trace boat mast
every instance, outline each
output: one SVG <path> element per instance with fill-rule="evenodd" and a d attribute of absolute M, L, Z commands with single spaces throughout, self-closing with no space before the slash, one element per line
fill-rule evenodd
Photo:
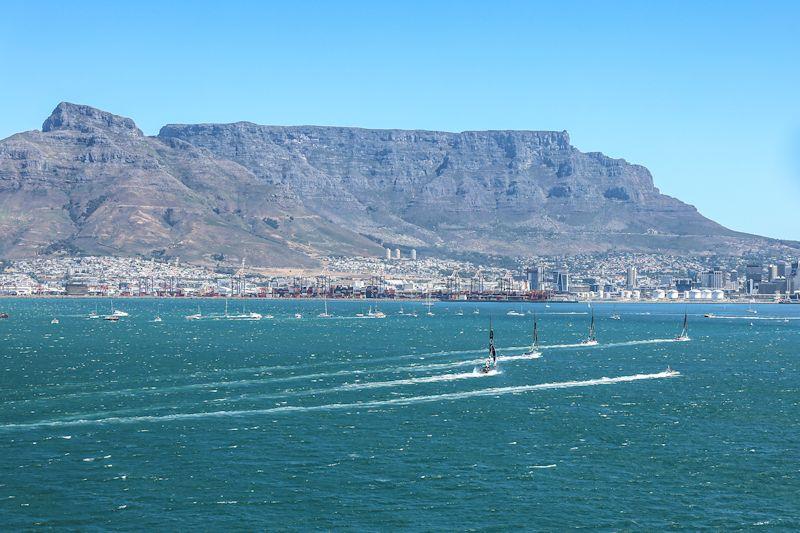
<path fill-rule="evenodd" d="M 534 350 L 538 348 L 539 344 L 538 335 L 538 329 L 537 318 L 535 314 L 534 313 L 533 335 L 533 342 L 532 347 Z"/>
<path fill-rule="evenodd" d="M 593 310 L 592 312 L 590 325 L 589 332 L 589 340 L 593 341 L 596 340 L 595 327 L 595 320 Z"/>

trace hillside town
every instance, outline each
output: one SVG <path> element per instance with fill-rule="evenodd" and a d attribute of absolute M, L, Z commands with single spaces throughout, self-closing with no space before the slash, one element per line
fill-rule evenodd
<path fill-rule="evenodd" d="M 404 257 L 399 250 L 387 250 L 386 257 L 325 257 L 319 270 L 272 272 L 242 265 L 238 268 L 210 268 L 173 261 L 166 262 L 150 258 L 96 257 L 45 257 L 0 263 L 0 296 L 211 297 L 299 298 L 304 297 L 349 298 L 422 298 L 487 301 L 495 300 L 570 301 L 602 300 L 625 301 L 714 301 L 800 302 L 800 270 L 797 260 L 773 258 L 680 257 L 666 255 L 621 253 L 589 254 L 567 257 L 519 257 L 509 261 L 489 261 L 485 264 L 441 258 L 419 256 L 414 249 Z"/>

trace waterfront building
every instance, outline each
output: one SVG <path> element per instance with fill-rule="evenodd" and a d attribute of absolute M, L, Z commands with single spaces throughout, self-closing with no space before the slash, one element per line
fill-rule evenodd
<path fill-rule="evenodd" d="M 637 268 L 634 266 L 630 266 L 627 268 L 626 279 L 626 288 L 630 290 L 634 289 L 638 287 L 637 272 Z"/>
<path fill-rule="evenodd" d="M 569 273 L 565 270 L 558 270 L 553 273 L 553 281 L 556 291 L 562 293 L 566 293 L 570 291 L 569 284 Z"/>
<path fill-rule="evenodd" d="M 543 290 L 544 282 L 544 267 L 540 265 L 530 268 L 526 271 L 529 290 L 536 291 Z"/>

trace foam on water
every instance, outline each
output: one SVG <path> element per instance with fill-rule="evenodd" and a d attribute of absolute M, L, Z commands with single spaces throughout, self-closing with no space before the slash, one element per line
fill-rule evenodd
<path fill-rule="evenodd" d="M 676 371 L 664 371 L 658 373 L 629 375 L 610 378 L 606 377 L 588 380 L 545 383 L 540 384 L 480 389 L 460 392 L 349 403 L 335 403 L 312 406 L 284 406 L 261 409 L 186 413 L 152 416 L 113 417 L 107 418 L 60 421 L 56 420 L 19 424 L 8 424 L 0 426 L 1 431 L 26 430 L 47 427 L 61 427 L 93 425 L 144 423 L 204 419 L 208 418 L 252 416 L 294 412 L 324 411 L 388 407 L 464 399 L 487 396 L 499 396 L 511 394 L 518 394 L 540 390 L 573 388 L 622 383 L 644 380 L 670 378 L 681 375 Z"/>

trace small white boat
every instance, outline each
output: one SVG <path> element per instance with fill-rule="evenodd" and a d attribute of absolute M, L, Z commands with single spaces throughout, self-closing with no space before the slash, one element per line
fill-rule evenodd
<path fill-rule="evenodd" d="M 302 314 L 298 313 L 295 313 L 294 318 L 297 319 L 302 319 Z"/>
<path fill-rule="evenodd" d="M 112 314 L 113 315 L 107 315 L 103 317 L 103 320 L 113 322 L 119 321 L 120 317 Z"/>
<path fill-rule="evenodd" d="M 480 314 L 480 311 L 477 307 L 475 310 L 474 308 L 473 314 L 476 315 Z"/>
<path fill-rule="evenodd" d="M 525 316 L 525 314 L 524 313 L 513 310 L 507 312 L 507 316 Z"/>
<path fill-rule="evenodd" d="M 59 320 L 58 318 L 54 318 L 51 320 L 51 324 L 59 324 Z"/>
<path fill-rule="evenodd" d="M 162 318 L 160 316 L 156 316 L 153 321 L 154 322 L 162 322 Z"/>
<path fill-rule="evenodd" d="M 458 316 L 464 316 L 464 313 L 462 309 L 459 309 L 456 314 Z"/>

